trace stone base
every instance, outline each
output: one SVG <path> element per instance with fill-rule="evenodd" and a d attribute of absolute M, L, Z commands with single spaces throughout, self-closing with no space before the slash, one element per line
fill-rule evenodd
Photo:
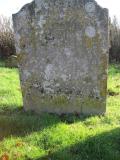
<path fill-rule="evenodd" d="M 24 107 L 25 111 L 33 111 L 37 113 L 46 113 L 44 112 L 51 113 L 55 113 L 60 115 L 63 114 L 68 114 L 73 113 L 88 115 L 103 115 L 106 111 L 106 103 L 102 101 L 91 98 L 79 98 L 79 97 L 69 100 L 63 95 L 57 96 L 59 95 L 52 97 L 50 97 L 50 96 L 42 98 L 38 97 L 30 97 L 24 101 L 27 102 Z"/>

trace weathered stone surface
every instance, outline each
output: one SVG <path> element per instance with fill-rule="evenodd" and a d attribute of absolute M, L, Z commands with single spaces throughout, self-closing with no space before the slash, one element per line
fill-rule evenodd
<path fill-rule="evenodd" d="M 19 66 L 25 110 L 33 110 L 37 112 L 51 112 L 60 114 L 63 113 L 72 113 L 74 112 L 86 114 L 103 114 L 106 109 L 107 72 L 108 56 L 108 10 L 100 7 L 94 0 L 36 0 L 31 3 L 24 6 L 18 13 L 13 15 L 14 31 L 15 29 L 16 46 L 19 62 Z"/>

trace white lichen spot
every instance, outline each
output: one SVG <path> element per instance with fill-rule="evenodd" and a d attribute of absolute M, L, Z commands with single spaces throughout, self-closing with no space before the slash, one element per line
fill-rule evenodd
<path fill-rule="evenodd" d="M 45 90 L 47 94 L 54 94 L 54 90 L 50 88 L 48 88 Z"/>
<path fill-rule="evenodd" d="M 49 7 L 47 3 L 46 3 L 42 0 L 35 0 L 35 3 L 37 7 L 37 10 L 35 11 L 39 10 L 43 9 L 41 8 L 48 9 Z"/>
<path fill-rule="evenodd" d="M 45 72 L 45 79 L 48 80 L 52 80 L 53 79 L 55 74 L 53 65 L 52 64 L 48 64 L 46 67 Z"/>
<path fill-rule="evenodd" d="M 19 34 L 17 32 L 15 35 L 16 44 L 15 42 L 16 52 L 18 55 L 21 51 L 20 44 L 20 38 L 21 38 Z"/>
<path fill-rule="evenodd" d="M 38 88 L 40 86 L 37 84 L 33 84 L 34 89 L 35 88 Z"/>
<path fill-rule="evenodd" d="M 32 57 L 29 62 L 29 64 L 36 64 L 37 62 L 37 60 L 36 59 Z"/>
<path fill-rule="evenodd" d="M 60 84 L 58 83 L 54 86 L 59 87 L 60 87 Z"/>
<path fill-rule="evenodd" d="M 90 39 L 91 38 L 95 37 L 96 33 L 96 31 L 94 27 L 92 26 L 87 26 L 89 27 L 86 27 L 85 31 L 86 37 L 87 35 Z"/>
<path fill-rule="evenodd" d="M 78 41 L 82 41 L 82 32 L 81 31 L 76 33 L 76 37 Z"/>
<path fill-rule="evenodd" d="M 41 29 L 43 26 L 46 22 L 46 19 L 45 21 L 44 16 L 42 16 L 41 14 L 40 19 L 38 22 L 38 26 L 39 25 Z"/>
<path fill-rule="evenodd" d="M 25 78 L 26 79 L 30 77 L 31 75 L 31 74 L 28 70 L 25 70 L 24 69 L 23 74 Z"/>
<path fill-rule="evenodd" d="M 20 36 L 17 32 L 15 35 L 15 38 L 18 42 L 20 40 Z"/>
<path fill-rule="evenodd" d="M 93 2 L 89 2 L 85 4 L 85 8 L 86 12 L 91 13 L 95 12 L 95 4 Z"/>
<path fill-rule="evenodd" d="M 81 61 L 77 58 L 75 58 L 75 63 L 78 63 L 79 65 L 80 62 Z"/>
<path fill-rule="evenodd" d="M 39 32 L 41 35 L 44 34 L 44 30 L 40 30 L 40 32 Z M 38 33 L 37 32 L 37 34 L 38 34 Z"/>
<path fill-rule="evenodd" d="M 69 48 L 66 48 L 65 47 L 64 52 L 67 57 L 71 56 L 72 52 Z"/>
<path fill-rule="evenodd" d="M 63 81 L 66 81 L 67 79 L 67 75 L 63 74 L 62 73 L 61 77 Z"/>
<path fill-rule="evenodd" d="M 94 93 L 96 97 L 100 97 L 100 92 L 97 87 L 93 89 Z"/>
<path fill-rule="evenodd" d="M 64 16 L 64 12 L 61 12 L 60 14 L 60 18 L 64 18 L 65 14 Z"/>
<path fill-rule="evenodd" d="M 52 84 L 50 82 L 46 81 L 44 81 L 43 84 L 44 91 L 48 94 L 50 93 L 54 93 L 54 89 L 51 88 Z"/>
<path fill-rule="evenodd" d="M 50 86 L 52 84 L 50 82 L 46 81 L 43 82 L 43 87 L 45 88 Z"/>

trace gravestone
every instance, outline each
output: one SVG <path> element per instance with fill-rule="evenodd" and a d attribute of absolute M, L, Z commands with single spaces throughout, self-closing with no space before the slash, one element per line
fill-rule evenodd
<path fill-rule="evenodd" d="M 108 10 L 100 7 L 94 0 L 34 0 L 34 1 L 24 6 L 18 13 L 13 15 L 13 20 L 15 35 L 17 55 L 18 55 L 20 76 L 24 105 L 25 110 L 32 110 L 38 113 L 45 112 L 56 113 L 60 114 L 65 113 L 94 114 L 104 114 L 106 110 L 107 75 L 108 55 L 109 40 L 108 39 Z"/>

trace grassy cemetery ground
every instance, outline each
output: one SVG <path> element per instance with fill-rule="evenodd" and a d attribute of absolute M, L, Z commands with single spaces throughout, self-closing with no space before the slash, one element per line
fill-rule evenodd
<path fill-rule="evenodd" d="M 17 69 L 10 69 L 4 67 L 4 62 L 0 62 L 0 154 L 1 160 L 65 160 L 120 160 L 120 65 L 110 65 L 109 69 L 108 90 L 107 110 L 107 114 L 104 116 L 87 117 L 75 115 L 63 116 L 44 114 L 40 116 L 33 113 L 25 113 L 22 108 L 22 98 L 20 90 L 18 71 Z"/>

